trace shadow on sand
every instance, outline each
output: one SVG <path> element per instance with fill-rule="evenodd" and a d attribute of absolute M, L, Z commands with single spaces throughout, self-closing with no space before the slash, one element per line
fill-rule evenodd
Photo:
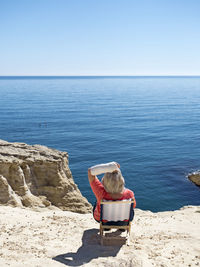
<path fill-rule="evenodd" d="M 90 229 L 84 231 L 82 239 L 82 246 L 75 253 L 71 252 L 64 254 L 57 255 L 56 257 L 52 258 L 54 260 L 64 264 L 68 266 L 80 266 L 91 261 L 91 260 L 95 259 L 99 257 L 108 257 L 110 256 L 115 257 L 119 251 L 123 244 L 123 243 L 116 244 L 116 243 L 110 246 L 104 246 L 100 245 L 100 241 L 99 230 L 95 229 Z M 115 232 L 115 236 L 121 234 L 116 232 Z"/>

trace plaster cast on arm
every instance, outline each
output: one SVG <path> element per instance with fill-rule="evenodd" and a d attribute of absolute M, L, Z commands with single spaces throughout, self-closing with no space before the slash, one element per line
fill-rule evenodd
<path fill-rule="evenodd" d="M 119 170 L 119 169 L 116 162 L 111 162 L 104 164 L 100 164 L 93 166 L 90 168 L 92 176 L 93 175 L 97 175 L 108 172 L 112 172 L 118 170 Z"/>

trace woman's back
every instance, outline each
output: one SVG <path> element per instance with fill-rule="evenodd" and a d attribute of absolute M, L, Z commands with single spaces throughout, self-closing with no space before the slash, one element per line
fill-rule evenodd
<path fill-rule="evenodd" d="M 102 184 L 97 177 L 98 176 L 95 176 L 91 175 L 91 170 L 88 171 L 88 176 L 90 183 L 91 188 L 96 197 L 97 201 L 93 214 L 95 219 L 98 221 L 100 220 L 100 203 L 102 199 L 109 200 L 117 200 L 130 199 L 130 198 L 134 200 L 134 208 L 136 205 L 135 199 L 133 191 L 130 190 L 123 187 L 123 190 L 120 192 L 110 193 L 112 192 L 107 192 L 105 188 L 109 187 L 111 185 L 106 181 L 105 177 L 107 176 L 104 176 L 103 180 L 102 178 L 103 182 Z M 119 188 L 122 186 L 117 185 L 117 188 Z M 111 175 L 109 174 L 108 177 L 109 180 Z M 113 175 L 114 178 L 117 175 Z M 124 182 L 124 178 L 122 181 Z M 106 184 L 106 186 L 103 185 Z"/>

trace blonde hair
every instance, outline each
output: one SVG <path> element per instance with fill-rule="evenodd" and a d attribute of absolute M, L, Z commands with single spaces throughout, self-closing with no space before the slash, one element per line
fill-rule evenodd
<path fill-rule="evenodd" d="M 102 179 L 102 182 L 106 191 L 109 193 L 120 193 L 124 190 L 124 186 L 125 182 L 120 170 L 109 173 L 110 172 L 105 173 L 105 174 Z"/>

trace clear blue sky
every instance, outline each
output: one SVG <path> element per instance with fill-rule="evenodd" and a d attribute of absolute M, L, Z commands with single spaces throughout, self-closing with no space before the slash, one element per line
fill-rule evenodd
<path fill-rule="evenodd" d="M 200 0 L 0 0 L 0 75 L 200 75 Z"/>

